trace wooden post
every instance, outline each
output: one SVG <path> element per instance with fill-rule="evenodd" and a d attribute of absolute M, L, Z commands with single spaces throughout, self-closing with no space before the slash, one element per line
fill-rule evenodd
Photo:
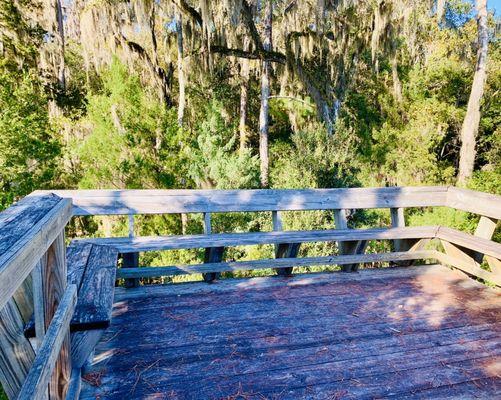
<path fill-rule="evenodd" d="M 474 235 L 488 240 L 491 240 L 497 226 L 498 220 L 484 216 L 481 216 L 479 222 L 475 231 Z M 487 255 L 485 258 L 492 272 L 498 276 L 501 276 L 501 262 L 495 258 Z M 476 252 L 472 254 L 475 261 L 481 264 L 483 260 L 484 256 L 483 254 Z"/>
<path fill-rule="evenodd" d="M 123 268 L 135 268 L 139 267 L 139 253 L 126 253 L 122 255 L 123 264 L 122 265 Z M 129 278 L 125 280 L 125 287 L 130 288 L 139 287 L 140 282 L 139 278 Z M 134 237 L 134 217 L 133 213 L 128 215 L 129 227 L 129 236 L 130 238 Z"/>
<path fill-rule="evenodd" d="M 394 251 L 398 252 L 413 251 L 421 250 L 424 248 L 425 244 L 429 242 L 429 239 L 397 239 L 393 241 L 393 245 Z M 392 227 L 405 227 L 404 208 L 390 208 L 391 218 L 391 223 Z M 413 264 L 416 260 L 407 260 L 403 261 L 396 261 L 391 264 L 401 266 L 408 266 Z"/>
<path fill-rule="evenodd" d="M 359 241 L 342 241 L 338 242 L 339 254 L 344 255 L 363 254 L 367 246 L 367 241 L 363 240 Z M 347 220 L 346 209 L 339 209 L 334 211 L 336 229 L 348 229 Z M 360 264 L 349 264 L 341 266 L 341 270 L 345 272 L 354 272 L 358 270 Z"/>
<path fill-rule="evenodd" d="M 501 262 L 497 259 L 488 255 L 485 255 L 479 252 L 460 246 L 454 245 L 446 241 L 442 240 L 442 244 L 447 254 L 457 259 L 470 266 L 479 268 L 484 259 L 485 258 L 493 274 L 501 278 Z M 475 231 L 474 236 L 480 237 L 484 239 L 491 240 L 497 225 L 498 220 L 482 215 Z"/>
<path fill-rule="evenodd" d="M 204 263 L 217 263 L 222 261 L 225 247 L 214 247 L 212 248 L 205 248 Z M 209 235 L 211 234 L 211 213 L 203 213 L 204 221 L 204 234 Z M 202 275 L 205 282 L 211 283 L 219 277 L 219 273 L 204 273 Z"/>
<path fill-rule="evenodd" d="M 301 243 L 281 243 L 275 246 L 275 258 L 296 258 L 298 254 L 300 247 Z M 282 217 L 280 211 L 272 211 L 272 215 L 273 231 L 282 231 L 283 229 Z M 293 267 L 288 267 L 286 268 L 276 268 L 275 270 L 279 276 L 292 276 Z"/>

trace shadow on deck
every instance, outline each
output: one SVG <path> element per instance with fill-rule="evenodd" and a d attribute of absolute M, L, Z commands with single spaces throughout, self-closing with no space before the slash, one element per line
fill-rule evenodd
<path fill-rule="evenodd" d="M 83 376 L 81 399 L 270 399 L 427 398 L 498 398 L 501 394 L 501 306 L 500 291 L 486 287 L 458 272 L 442 266 L 418 266 L 418 267 L 366 270 L 350 274 L 345 273 L 296 275 L 292 278 L 274 277 L 221 281 L 213 284 L 195 283 L 116 290 L 112 323 L 96 348 L 93 363 Z"/>

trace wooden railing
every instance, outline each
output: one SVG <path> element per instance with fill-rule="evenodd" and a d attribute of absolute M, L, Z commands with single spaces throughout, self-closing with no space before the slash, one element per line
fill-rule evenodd
<path fill-rule="evenodd" d="M 1 252 L 0 259 L 0 380 L 8 398 L 31 399 L 42 399 L 48 396 L 52 399 L 65 399 L 70 379 L 71 367 L 68 317 L 71 317 L 76 299 L 76 287 L 66 285 L 66 260 L 64 234 L 64 229 L 72 214 L 71 200 L 60 198 L 54 195 L 38 195 L 24 199 L 0 215 Z M 36 327 L 36 338 L 31 344 L 23 335 L 24 325 L 33 315 Z"/>
<path fill-rule="evenodd" d="M 64 238 L 64 228 L 72 216 L 100 215 L 128 215 L 130 237 L 116 238 L 83 238 L 73 242 L 72 246 L 84 245 L 88 256 L 107 255 L 105 251 L 88 252 L 91 246 L 115 250 L 102 265 L 108 269 L 96 280 L 112 287 L 115 276 L 111 260 L 116 260 L 116 251 L 122 254 L 123 262 L 117 276 L 126 279 L 129 286 L 139 285 L 139 278 L 183 274 L 202 273 L 207 281 L 212 282 L 219 273 L 226 271 L 273 268 L 283 275 L 291 274 L 292 267 L 335 264 L 342 266 L 343 271 L 356 271 L 360 263 L 389 262 L 404 266 L 410 260 L 435 260 L 462 270 L 471 275 L 501 286 L 501 245 L 491 240 L 501 215 L 501 200 L 499 196 L 450 187 L 387 188 L 296 190 L 100 190 L 35 192 L 0 215 L 0 381 L 10 399 L 75 398 L 78 394 L 82 361 L 75 362 L 70 355 L 70 325 L 74 329 L 72 319 L 81 288 L 88 286 L 67 284 L 66 248 Z M 203 213 L 204 233 L 198 235 L 134 237 L 134 216 L 142 214 Z M 481 215 L 474 235 L 439 226 L 406 227 L 403 210 L 410 207 L 449 207 Z M 213 233 L 211 217 L 213 213 L 271 211 L 273 232 Z M 205 248 L 204 264 L 198 265 L 178 265 L 159 267 L 138 267 L 140 251 Z M 332 229 L 317 231 L 285 231 L 282 222 L 282 211 L 333 210 L 335 223 Z M 388 228 L 366 229 L 348 229 L 348 209 L 390 208 L 392 226 Z M 275 248 L 275 259 L 227 262 L 223 259 L 225 247 L 271 243 Z M 297 258 L 302 242 L 337 241 L 339 254 L 327 256 Z M 368 240 L 391 240 L 394 251 L 378 254 L 365 254 Z M 33 341 L 26 340 L 23 330 L 33 316 L 36 334 Z M 431 239 L 440 242 L 443 249 L 431 250 L 424 247 Z M 91 259 L 98 264 L 85 270 L 99 273 L 100 260 Z M 71 337 L 81 340 L 81 332 L 74 332 Z M 107 292 L 107 308 L 113 295 Z M 81 320 L 75 330 L 85 328 Z M 484 261 L 489 265 L 489 271 L 481 266 Z M 92 283 L 92 277 L 87 277 L 83 282 Z M 91 342 L 95 343 L 99 337 L 96 333 Z M 78 249 L 73 254 L 81 258 Z M 100 330 L 107 325 L 98 324 Z M 105 317 L 112 314 L 105 310 Z"/>
<path fill-rule="evenodd" d="M 57 195 L 72 199 L 74 206 L 74 215 L 129 215 L 130 232 L 134 233 L 134 215 L 145 214 L 203 213 L 204 235 L 152 237 L 113 238 L 89 240 L 90 242 L 115 246 L 124 256 L 123 268 L 118 272 L 118 276 L 127 279 L 128 286 L 138 286 L 138 278 L 193 273 L 202 273 L 207 281 L 213 281 L 217 273 L 241 269 L 276 268 L 278 273 L 289 274 L 294 266 L 341 264 L 343 271 L 356 271 L 359 263 L 391 261 L 405 265 L 402 261 L 418 259 L 433 259 L 445 264 L 453 266 L 473 275 L 497 284 L 501 283 L 501 269 L 499 262 L 501 245 L 490 241 L 501 215 L 501 202 L 499 196 L 452 187 L 390 187 L 386 188 L 356 188 L 300 190 L 108 190 L 54 191 Z M 480 215 L 480 221 L 474 236 L 437 226 L 425 227 L 405 227 L 404 209 L 411 207 L 449 207 Z M 272 211 L 273 232 L 230 234 L 212 233 L 211 220 L 212 213 L 231 212 L 254 212 Z M 180 265 L 157 268 L 138 267 L 138 252 L 157 250 L 166 250 L 205 247 L 205 264 L 196 266 Z M 335 231 L 290 232 L 283 231 L 281 212 L 286 211 L 303 211 L 307 210 L 333 210 L 335 219 Z M 392 225 L 391 229 L 348 230 L 347 210 L 385 208 L 390 209 Z M 275 244 L 277 257 L 273 260 L 222 263 L 224 247 L 245 244 L 266 244 Z M 302 242 L 337 241 L 339 246 L 339 256 L 306 258 L 296 259 Z M 394 252 L 381 254 L 364 254 L 368 240 L 386 240 L 393 240 Z M 426 242 L 433 239 L 441 241 L 445 252 L 425 249 Z M 480 268 L 484 254 L 491 271 Z"/>

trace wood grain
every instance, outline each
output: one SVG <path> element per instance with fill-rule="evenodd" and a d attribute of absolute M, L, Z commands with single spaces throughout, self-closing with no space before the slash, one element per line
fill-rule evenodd
<path fill-rule="evenodd" d="M 67 339 L 69 332 L 69 325 L 76 303 L 77 287 L 69 284 L 54 315 L 54 317 L 48 329 L 28 375 L 19 394 L 19 399 L 38 399 L 43 398 L 60 354 L 63 344 Z M 51 392 L 51 399 L 53 394 Z"/>
<path fill-rule="evenodd" d="M 138 214 L 193 213 L 230 212 L 247 211 L 300 210 L 385 208 L 398 207 L 445 206 L 448 187 L 394 187 L 372 188 L 278 190 L 85 190 L 71 191 L 57 190 L 49 192 L 65 198 L 72 198 L 74 205 L 74 215 L 115 215 Z M 35 194 L 45 194 L 48 192 L 35 192 Z"/>
<path fill-rule="evenodd" d="M 35 357 L 35 353 L 30 343 L 24 336 L 23 332 L 24 324 L 22 316 L 13 299 L 10 299 L 0 311 L 0 382 L 9 399 L 16 398 L 26 377 Z"/>
<path fill-rule="evenodd" d="M 447 206 L 453 208 L 474 213 L 499 220 L 501 219 L 501 201 L 500 196 L 467 189 L 453 187 L 449 187 L 447 193 Z"/>
<path fill-rule="evenodd" d="M 113 301 L 115 282 L 118 251 L 111 247 L 93 245 L 87 262 L 87 266 L 80 287 L 77 306 L 71 324 L 73 330 L 80 330 L 105 328 L 109 325 Z"/>
<path fill-rule="evenodd" d="M 0 244 L 8 243 L 7 247 L 0 255 L 0 309 L 9 300 L 31 272 L 42 256 L 64 228 L 71 216 L 71 201 L 67 199 L 59 199 L 54 203 L 54 196 L 37 197 L 37 204 L 42 208 L 43 213 L 35 206 L 24 209 L 22 213 L 14 215 L 10 211 L 7 217 L 2 218 L 5 224 L 1 237 Z M 47 200 L 50 205 L 48 211 L 44 205 Z M 27 224 L 24 218 L 28 220 Z"/>
<path fill-rule="evenodd" d="M 434 226 L 424 226 L 422 227 L 388 228 L 366 229 L 352 229 L 304 231 L 259 232 L 214 234 L 208 235 L 189 235 L 179 236 L 175 235 L 165 236 L 136 237 L 79 239 L 79 242 L 91 243 L 101 245 L 113 246 L 121 253 L 181 249 L 216 247 L 223 247 L 245 245 L 313 242 L 330 241 L 379 240 L 435 238 L 438 227 Z"/>
<path fill-rule="evenodd" d="M 82 389 L 81 399 L 137 399 L 171 397 L 181 399 L 222 399 L 233 398 L 266 399 L 400 398 L 415 397 L 424 389 L 428 398 L 435 398 L 433 389 L 440 393 L 445 386 L 457 398 L 491 398 L 497 391 L 476 384 L 478 380 L 494 381 L 499 373 L 499 297 L 496 291 L 485 287 L 459 272 L 440 267 L 415 267 L 366 270 L 351 274 L 334 273 L 300 275 L 291 280 L 278 277 L 226 280 L 210 285 L 199 283 L 120 289 L 115 305 L 115 316 L 109 329 L 97 347 L 94 362 Z M 99 384 L 86 384 L 95 376 L 99 376 Z M 466 388 L 465 382 L 474 382 Z"/>
<path fill-rule="evenodd" d="M 147 267 L 120 269 L 117 272 L 117 276 L 121 278 L 142 277 L 158 277 L 163 276 L 205 273 L 226 272 L 245 270 L 276 268 L 288 268 L 296 266 L 339 265 L 363 262 L 369 263 L 376 262 L 421 259 L 437 259 L 438 255 L 436 251 L 417 251 L 415 252 L 400 252 L 372 254 L 346 255 L 339 256 L 292 258 L 280 258 L 248 261 L 226 262 L 220 262 L 195 265 L 185 265 L 161 267 Z"/>

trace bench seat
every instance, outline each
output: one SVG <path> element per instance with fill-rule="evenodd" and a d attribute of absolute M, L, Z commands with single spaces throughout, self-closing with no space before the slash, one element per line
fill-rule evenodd
<path fill-rule="evenodd" d="M 73 240 L 67 249 L 67 270 L 68 284 L 75 284 L 77 288 L 77 302 L 70 326 L 72 332 L 106 328 L 110 325 L 116 276 L 116 270 L 118 258 L 118 251 L 111 246 L 104 246 Z M 25 328 L 25 337 L 35 337 L 35 327 L 33 317 Z"/>
<path fill-rule="evenodd" d="M 138 252 L 185 249 L 200 248 L 229 247 L 234 246 L 249 245 L 335 241 L 384 240 L 407 239 L 419 239 L 434 238 L 439 228 L 438 226 L 421 226 L 416 227 L 381 228 L 373 229 L 346 229 L 303 231 L 284 231 L 211 234 L 155 236 L 106 238 L 79 239 L 75 242 L 114 247 L 120 253 L 134 253 Z"/>

